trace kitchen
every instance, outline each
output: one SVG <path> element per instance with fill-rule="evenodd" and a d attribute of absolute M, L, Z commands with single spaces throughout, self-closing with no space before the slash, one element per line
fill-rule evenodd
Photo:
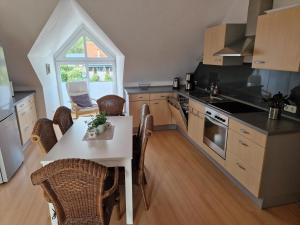
<path fill-rule="evenodd" d="M 53 195 L 47 190 L 53 183 L 41 191 L 38 173 L 44 169 L 50 172 L 67 165 L 52 166 L 57 162 L 75 159 L 85 159 L 93 162 L 81 168 L 96 168 L 95 162 L 106 167 L 115 167 L 113 187 L 117 184 L 115 206 L 106 224 L 262 224 L 289 225 L 300 224 L 300 154 L 299 149 L 300 127 L 300 59 L 299 30 L 300 8 L 299 1 L 262 0 L 238 1 L 226 0 L 229 5 L 223 20 L 206 23 L 202 31 L 202 41 L 198 36 L 197 45 L 202 46 L 200 56 L 188 58 L 189 66 L 184 66 L 185 61 L 170 75 L 157 79 L 166 68 L 171 69 L 178 60 L 168 64 L 166 59 L 162 64 L 155 62 L 154 52 L 149 51 L 149 56 L 142 58 L 140 50 L 135 49 L 135 61 L 141 63 L 140 67 L 135 64 L 136 71 L 132 70 L 132 59 L 129 53 L 130 45 L 126 45 L 119 39 L 115 39 L 125 54 L 124 82 L 119 76 L 122 72 L 122 56 L 112 42 L 99 38 L 101 33 L 92 29 L 93 23 L 81 24 L 62 46 L 56 46 L 46 42 L 59 30 L 57 23 L 47 23 L 40 33 L 32 47 L 26 50 L 27 60 L 35 77 L 31 82 L 28 75 L 23 82 L 12 62 L 13 54 L 10 40 L 1 37 L 0 66 L 6 69 L 0 71 L 1 90 L 0 103 L 0 201 L 9 203 L 0 205 L 0 224 L 59 224 L 65 221 Z M 68 84 L 60 81 L 61 65 L 81 65 L 91 74 L 80 77 L 95 83 L 89 76 L 97 77 L 97 70 L 91 70 L 91 62 L 95 65 L 108 65 L 112 78 L 111 85 L 114 91 L 100 98 L 91 96 L 91 101 L 96 101 L 88 113 L 78 113 L 73 109 L 77 99 L 70 95 Z M 86 200 L 88 204 L 71 204 L 83 210 L 93 204 L 92 195 L 83 195 L 94 190 L 80 191 L 88 176 L 71 175 L 71 170 L 55 178 L 67 187 L 59 196 L 65 194 L 70 201 L 78 198 L 77 203 Z M 98 17 L 92 9 L 110 3 L 68 0 L 60 0 L 50 19 L 59 15 L 59 11 L 71 3 L 84 22 L 88 21 L 85 11 L 108 31 L 109 36 L 114 36 L 99 18 L 104 18 L 105 14 Z M 91 42 L 101 54 L 94 58 L 68 60 L 70 55 L 90 54 L 87 49 L 82 53 L 71 47 L 83 39 L 85 49 Z M 120 114 L 103 116 L 99 100 L 116 94 L 108 105 L 115 105 L 112 109 L 116 110 L 117 100 L 123 101 Z M 143 160 L 139 162 L 138 183 L 135 183 L 135 139 L 142 135 L 141 149 Z M 105 121 L 103 135 L 98 131 L 89 129 L 97 119 Z M 67 114 L 61 118 L 71 117 L 69 124 L 60 124 L 55 115 L 61 110 L 66 110 Z M 68 96 L 67 104 L 63 104 L 61 88 L 65 85 Z M 55 48 L 53 56 L 38 55 L 39 50 L 46 55 L 48 46 Z M 247 19 L 242 24 L 232 19 L 240 13 Z M 51 124 L 51 129 L 37 126 L 41 121 Z M 186 42 L 182 47 L 182 55 L 185 47 L 196 49 L 196 43 L 190 46 Z M 141 74 L 142 63 L 149 64 L 148 70 Z M 168 53 L 166 41 L 164 45 L 160 54 Z M 211 4 L 216 6 L 216 2 L 206 3 L 202 1 L 194 4 Z M 151 37 L 147 49 L 156 38 Z M 35 78 L 41 88 L 34 87 Z M 177 51 L 172 44 L 172 54 Z M 90 98 L 88 89 L 84 94 Z M 132 41 L 141 41 L 137 36 Z M 152 6 L 145 10 L 149 14 Z M 128 17 L 128 8 L 124 9 Z M 43 146 L 45 136 L 47 144 Z M 66 48 L 69 55 L 64 55 Z"/>
<path fill-rule="evenodd" d="M 299 98 L 299 58 L 292 58 L 292 61 L 282 61 L 283 58 L 287 59 L 295 54 L 299 55 L 299 49 L 290 41 L 285 42 L 287 33 L 291 41 L 300 35 L 295 15 L 299 15 L 299 8 L 286 8 L 281 10 L 269 10 L 273 1 L 250 1 L 247 24 L 222 24 L 207 29 L 205 35 L 203 63 L 200 64 L 194 73 L 187 73 L 185 79 L 174 78 L 173 87 L 145 87 L 144 83 L 140 88 L 134 87 L 125 88 L 129 104 L 128 110 L 135 118 L 139 118 L 138 109 L 142 103 L 150 103 L 150 110 L 158 119 L 154 122 L 158 129 L 173 129 L 175 123 L 181 133 L 203 152 L 219 169 L 235 183 L 261 208 L 266 208 L 290 202 L 297 201 L 299 190 L 299 144 L 300 119 L 296 103 Z M 268 39 L 270 32 L 263 32 L 268 20 L 268 26 L 274 26 L 274 39 Z M 280 112 L 274 111 L 269 100 L 279 98 L 279 104 Z M 295 67 L 291 68 L 294 60 Z M 273 188 L 280 184 L 280 188 Z M 266 15 L 260 14 L 267 11 Z M 278 23 L 285 20 L 286 23 Z"/>

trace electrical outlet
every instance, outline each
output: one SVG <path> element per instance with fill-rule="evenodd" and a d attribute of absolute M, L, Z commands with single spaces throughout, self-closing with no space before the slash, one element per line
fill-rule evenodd
<path fill-rule="evenodd" d="M 284 111 L 286 111 L 292 113 L 296 113 L 297 111 L 297 106 L 291 105 L 287 105 L 287 103 L 284 107 Z"/>

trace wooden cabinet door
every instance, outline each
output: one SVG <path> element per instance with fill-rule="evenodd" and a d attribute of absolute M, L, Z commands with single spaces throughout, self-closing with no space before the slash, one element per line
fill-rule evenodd
<path fill-rule="evenodd" d="M 222 65 L 223 63 L 223 57 L 218 56 L 214 56 L 214 52 L 215 53 L 223 48 L 225 43 L 226 25 L 224 24 L 221 25 L 212 27 L 207 29 L 205 33 L 204 42 L 204 47 L 203 64 L 216 65 Z"/>
<path fill-rule="evenodd" d="M 155 126 L 162 125 L 166 125 L 171 124 L 172 120 L 171 117 L 171 113 L 169 108 L 168 103 L 166 100 L 154 100 L 150 101 L 150 113 L 153 115 L 154 119 L 154 124 Z"/>
<path fill-rule="evenodd" d="M 204 121 L 204 117 L 200 114 L 201 113 L 193 108 L 190 108 L 189 111 L 188 130 L 188 134 L 191 139 L 196 143 L 201 146 L 203 145 L 203 137 Z"/>
<path fill-rule="evenodd" d="M 139 126 L 140 120 L 140 114 L 141 108 L 143 104 L 149 104 L 149 101 L 133 101 L 135 102 L 130 102 L 129 105 L 129 113 L 132 117 L 133 115 L 133 127 L 136 128 Z"/>
<path fill-rule="evenodd" d="M 265 15 L 259 17 L 258 22 L 252 66 L 255 68 L 269 69 L 287 71 L 292 71 L 296 72 L 300 71 L 300 47 L 299 43 L 300 35 L 300 28 L 299 24 L 300 18 L 300 7 L 295 7 L 297 8 L 288 9 L 272 13 Z"/>

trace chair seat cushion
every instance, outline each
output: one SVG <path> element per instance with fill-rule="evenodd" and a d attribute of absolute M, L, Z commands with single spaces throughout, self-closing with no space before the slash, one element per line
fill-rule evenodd
<path fill-rule="evenodd" d="M 98 110 L 98 106 L 96 104 L 92 104 L 92 106 L 90 107 L 79 107 L 79 109 L 81 112 L 94 110 Z"/>
<path fill-rule="evenodd" d="M 81 94 L 83 95 L 71 96 L 72 101 L 78 105 L 80 107 L 92 107 L 92 103 L 88 94 Z"/>

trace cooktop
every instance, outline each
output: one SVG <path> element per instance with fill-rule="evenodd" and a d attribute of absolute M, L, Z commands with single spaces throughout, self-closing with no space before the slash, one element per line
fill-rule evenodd
<path fill-rule="evenodd" d="M 264 112 L 264 110 L 258 108 L 242 103 L 234 101 L 229 101 L 227 102 L 217 102 L 211 103 L 211 105 L 226 112 L 231 113 L 243 113 L 260 112 Z"/>

